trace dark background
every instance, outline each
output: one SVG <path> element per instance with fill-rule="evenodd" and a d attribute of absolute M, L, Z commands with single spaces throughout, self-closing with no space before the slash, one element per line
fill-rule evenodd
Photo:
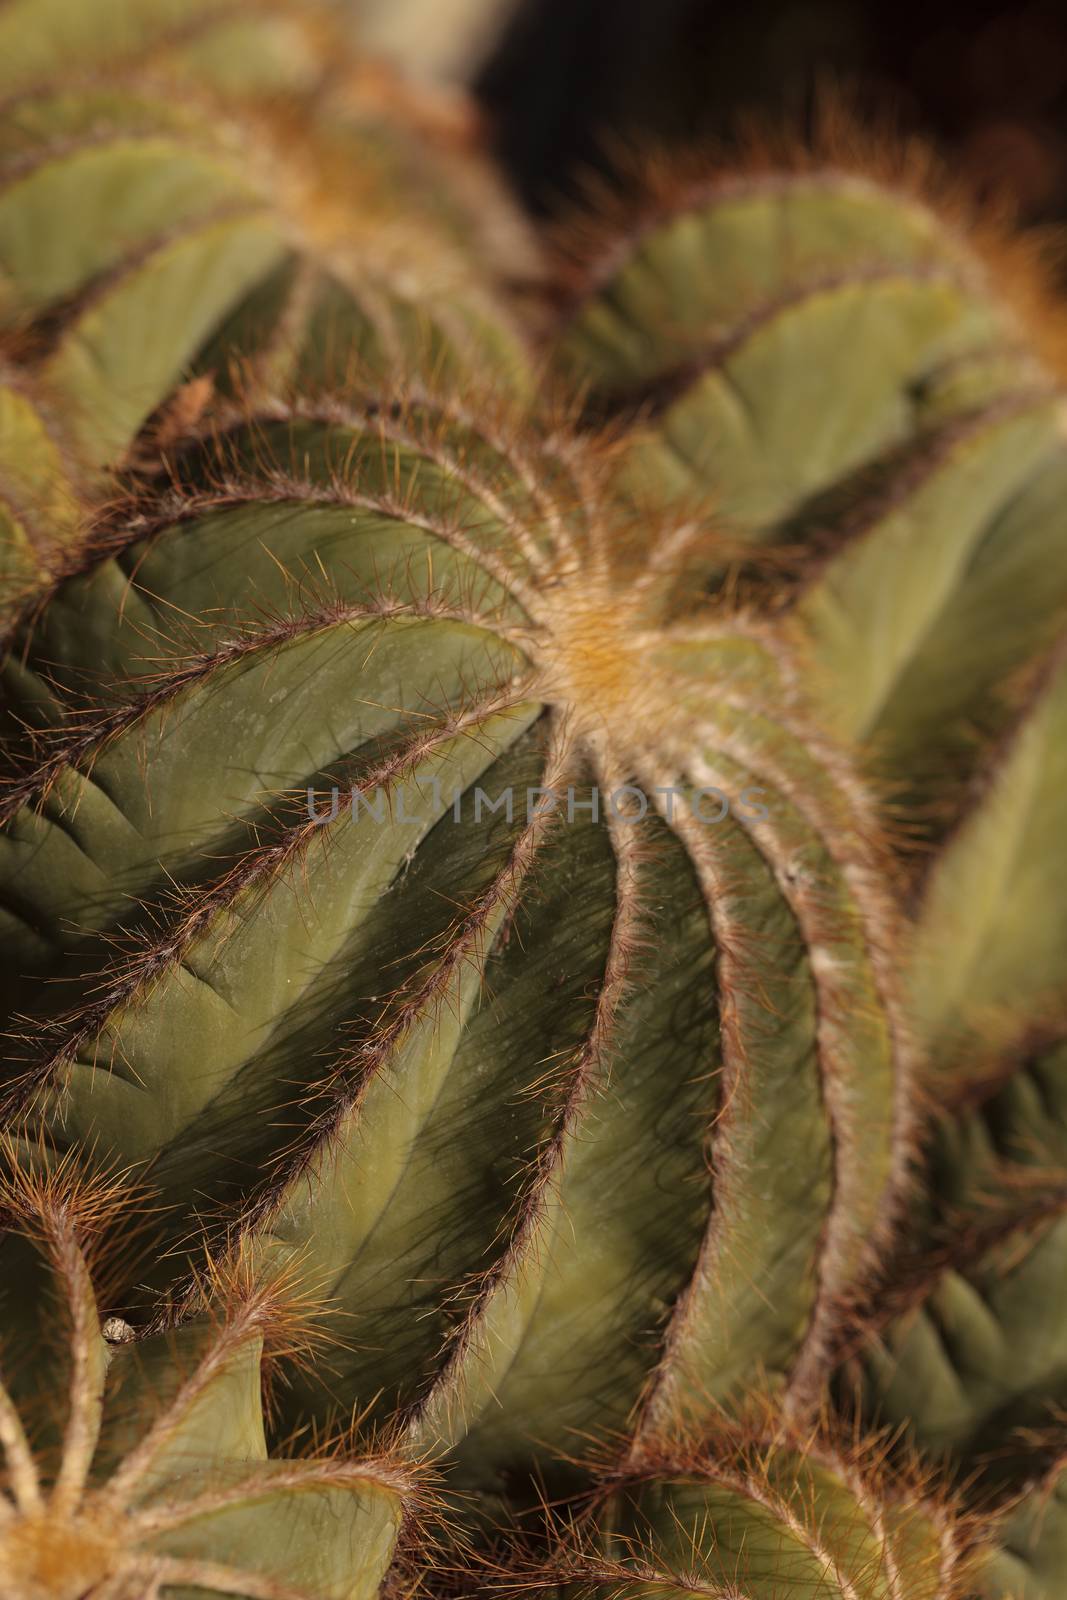
<path fill-rule="evenodd" d="M 861 106 L 892 115 L 906 129 L 929 136 L 978 188 L 1011 195 L 1022 220 L 1041 223 L 1067 217 L 1067 1 L 1038 0 L 1009 10 L 1001 3 L 960 4 L 841 0 L 730 0 L 525 0 L 479 78 L 478 93 L 494 119 L 499 152 L 530 207 L 543 212 L 572 190 L 579 171 L 603 163 L 603 134 L 648 132 L 667 140 L 727 133 L 740 113 L 754 109 L 803 111 L 817 85 L 830 80 L 846 86 Z"/>

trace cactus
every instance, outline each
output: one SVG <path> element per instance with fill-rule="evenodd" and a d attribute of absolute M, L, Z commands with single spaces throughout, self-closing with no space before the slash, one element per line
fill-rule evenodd
<path fill-rule="evenodd" d="M 2 1193 L 4 1289 L 0 1430 L 7 1486 L 0 1500 L 0 1581 L 4 1594 L 24 1600 L 101 1600 L 161 1592 L 243 1596 L 248 1600 L 358 1600 L 377 1593 L 405 1517 L 418 1503 L 417 1478 L 389 1457 L 349 1457 L 338 1448 L 301 1459 L 267 1458 L 260 1384 L 264 1344 L 301 1342 L 299 1307 L 286 1303 L 284 1285 L 241 1284 L 241 1272 L 217 1272 L 211 1287 L 211 1309 L 176 1332 L 136 1341 L 122 1319 L 101 1319 L 93 1281 L 109 1266 L 100 1241 L 122 1216 L 130 1197 L 117 1185 L 85 1185 L 67 1162 L 42 1179 L 9 1160 Z"/>
<path fill-rule="evenodd" d="M 1067 1521 L 1065 1517 L 1063 1463 L 1059 1459 L 1043 1477 L 1030 1481 L 1001 1516 L 997 1545 L 989 1548 L 975 1568 L 975 1586 L 982 1600 L 1055 1600 L 1062 1591 L 1062 1580 L 1067 1554 Z"/>
<path fill-rule="evenodd" d="M 919 1048 L 918 1104 L 933 1113 L 916 1160 L 908 1219 L 846 1341 L 839 1390 L 867 1427 L 892 1426 L 960 1481 L 982 1482 L 981 1498 L 1007 1503 L 1029 1473 L 1036 1429 L 1056 1454 L 1062 1405 L 1063 1142 L 1058 1102 L 1067 958 L 1062 910 L 1064 549 L 1059 512 L 1067 467 L 1056 365 L 1061 317 L 1033 248 L 970 218 L 939 177 L 831 129 L 808 155 L 765 149 L 736 172 L 668 185 L 654 171 L 644 216 L 575 235 L 587 258 L 557 342 L 556 364 L 588 387 L 587 414 L 628 421 L 621 492 L 642 505 L 714 503 L 741 549 L 780 551 L 767 588 L 805 669 L 818 714 L 889 794 L 908 913 L 902 960 L 908 1018 Z M 727 569 L 710 567 L 703 582 L 714 591 Z"/>
<path fill-rule="evenodd" d="M 11 617 L 0 675 L 0 993 L 3 1210 L 0 1587 L 28 1600 L 132 1600 L 177 1590 L 316 1600 L 408 1585 L 390 1561 L 432 1455 L 478 1529 L 519 1512 L 540 1543 L 531 1568 L 505 1549 L 504 1586 L 786 1597 L 818 1587 L 845 1600 L 1054 1600 L 1062 1464 L 1064 1220 L 1064 665 L 1063 418 L 1049 290 L 1027 247 L 972 221 L 935 181 L 828 143 L 652 185 L 644 204 L 574 231 L 586 261 L 538 387 L 501 262 L 472 221 L 483 181 L 451 151 L 422 178 L 410 153 L 450 142 L 353 51 L 338 13 L 271 2 L 241 14 L 206 0 L 12 1 L 0 123 L 0 502 Z M 270 1339 L 310 1300 L 323 1338 L 273 1384 Z M 468 1553 L 424 1551 L 411 1582 L 434 1595 L 476 1582 Z M 113 77 L 67 80 L 56 53 L 90 21 L 86 47 Z M 561 1538 L 540 1497 L 564 1498 L 574 1533 Z"/>
<path fill-rule="evenodd" d="M 313 98 L 216 105 L 202 85 L 165 94 L 143 70 L 126 78 L 50 85 L 15 99 L 3 110 L 0 149 L 0 330 L 4 352 L 0 383 L 0 579 L 14 600 L 69 563 L 88 515 L 114 492 L 113 469 L 131 464 L 131 450 L 146 421 L 154 416 L 156 444 L 181 432 L 231 388 L 236 365 L 246 389 L 253 377 L 270 393 L 341 380 L 354 365 L 381 370 L 419 361 L 455 381 L 473 357 L 520 376 L 522 351 L 469 258 L 456 243 L 439 182 L 435 212 L 391 147 L 417 137 L 377 89 L 346 86 L 344 108 L 327 122 Z M 406 187 L 411 216 L 396 202 Z"/>
<path fill-rule="evenodd" d="M 891 1212 L 907 1115 L 907 1056 L 891 988 L 892 919 L 877 882 L 878 839 L 843 758 L 808 730 L 774 639 L 743 615 L 695 615 L 673 598 L 691 527 L 666 528 L 649 556 L 614 512 L 596 453 L 476 426 L 459 407 L 423 400 L 268 419 L 186 467 L 191 485 L 82 577 L 59 587 L 17 681 L 27 707 L 67 681 L 77 706 L 94 667 L 127 686 L 113 701 L 43 735 L 5 803 L 6 939 L 21 961 L 19 1071 L 8 1099 L 56 1149 L 85 1148 L 150 1173 L 180 1241 L 196 1212 L 210 1235 L 250 1234 L 268 1256 L 306 1250 L 364 1347 L 310 1404 L 367 1405 L 378 1393 L 407 1408 L 413 1438 L 452 1442 L 486 1482 L 529 1466 L 529 1434 L 567 1451 L 585 1429 L 620 1430 L 643 1394 L 644 1430 L 676 1411 L 705 1411 L 763 1368 L 798 1398 L 813 1384 L 841 1302 L 855 1294 Z M 191 635 L 165 633 L 179 616 L 203 618 Z"/>
<path fill-rule="evenodd" d="M 1012 719 L 1026 670 L 1056 638 L 1067 596 L 1067 568 L 1057 515 L 1067 477 L 1062 400 L 1055 377 L 1063 319 L 1037 246 L 972 215 L 933 163 L 877 142 L 830 109 L 809 143 L 756 148 L 722 171 L 695 162 L 689 174 L 653 164 L 641 176 L 642 200 L 592 226 L 584 219 L 572 229 L 569 306 L 556 339 L 555 362 L 567 381 L 585 387 L 589 414 L 631 424 L 622 490 L 641 503 L 711 504 L 744 548 L 777 551 L 784 571 L 773 592 L 801 639 L 822 719 L 842 738 L 860 742 L 870 769 L 919 815 L 944 827 L 981 754 Z"/>
<path fill-rule="evenodd" d="M 867 1600 L 948 1600 L 969 1590 L 975 1530 L 948 1505 L 930 1497 L 929 1487 L 913 1474 L 888 1473 L 872 1451 L 846 1447 L 818 1428 L 799 1435 L 769 1414 L 746 1427 L 719 1428 L 696 1456 L 648 1461 L 640 1472 L 608 1482 L 557 1543 L 547 1564 L 532 1565 L 527 1587 L 544 1591 L 549 1576 L 573 1600 L 697 1592 L 723 1600 L 740 1593 L 753 1599 L 798 1600 L 813 1593 Z"/>
<path fill-rule="evenodd" d="M 1046 666 L 1010 736 L 996 751 L 960 824 L 930 863 L 916 907 L 910 954 L 910 1016 L 928 1044 L 930 1085 L 938 1110 L 926 1140 L 925 1185 L 908 1236 L 888 1268 L 848 1365 L 847 1378 L 868 1421 L 896 1424 L 959 1474 L 987 1479 L 1003 1494 L 1031 1469 L 1036 1437 L 1053 1428 L 1048 1448 L 1057 1450 L 1055 1424 L 1067 1399 L 1060 1303 L 1067 1257 L 1067 1195 L 1064 1190 L 1067 1132 L 1062 1103 L 1067 1080 L 1062 1004 L 1067 961 L 1058 865 L 1064 800 L 1063 666 L 1058 652 Z"/>
<path fill-rule="evenodd" d="M 284 0 L 256 0 L 237 11 L 227 0 L 94 0 L 87 6 L 68 0 L 19 0 L 5 9 L 0 30 L 0 93 L 11 96 L 70 72 L 72 62 L 85 72 L 144 66 L 161 69 L 177 82 L 186 79 L 223 88 L 228 94 L 306 92 L 321 84 L 324 57 L 344 46 L 340 11 L 313 1 L 299 7 Z"/>

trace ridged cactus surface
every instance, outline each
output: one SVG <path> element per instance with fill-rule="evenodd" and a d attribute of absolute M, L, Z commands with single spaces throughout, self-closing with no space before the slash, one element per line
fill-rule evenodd
<path fill-rule="evenodd" d="M 0 87 L 7 95 L 20 92 L 71 70 L 111 70 L 115 65 L 146 64 L 162 69 L 173 78 L 221 87 L 230 93 L 302 91 L 317 85 L 323 74 L 323 48 L 328 37 L 340 40 L 344 9 L 310 0 L 298 6 L 286 0 L 254 0 L 240 8 L 225 0 L 93 0 L 87 5 L 73 0 L 14 0 L 4 8 L 0 25 L 0 53 L 4 62 Z"/>
<path fill-rule="evenodd" d="M 11 1167 L 2 1194 L 3 1318 L 0 1430 L 7 1476 L 0 1504 L 0 1586 L 12 1600 L 127 1600 L 146 1594 L 244 1596 L 248 1600 L 353 1600 L 377 1595 L 406 1514 L 418 1501 L 414 1476 L 389 1458 L 345 1459 L 338 1451 L 289 1460 L 267 1456 L 259 1373 L 265 1338 L 293 1336 L 283 1295 L 234 1276 L 210 1310 L 177 1332 L 139 1340 L 117 1319 L 101 1322 L 92 1280 L 102 1229 L 124 1214 L 122 1191 L 80 1184 L 70 1163 L 43 1180 Z"/>
<path fill-rule="evenodd" d="M 534 1436 L 566 1453 L 588 1432 L 653 1429 L 724 1398 L 762 1368 L 803 1392 L 813 1383 L 841 1303 L 856 1292 L 892 1210 L 906 1102 L 906 1049 L 893 1011 L 890 912 L 879 888 L 873 823 L 840 755 L 810 733 L 774 641 L 745 616 L 690 613 L 672 601 L 689 526 L 667 527 L 650 558 L 608 501 L 596 458 L 554 441 L 487 436 L 463 412 L 423 402 L 264 421 L 187 468 L 208 484 L 173 496 L 152 528 L 61 588 L 12 679 L 30 712 L 64 681 L 76 708 L 100 656 L 115 701 L 48 732 L 11 790 L 3 839 L 6 938 L 21 973 L 9 1027 L 24 1038 L 10 1100 L 54 1146 L 151 1169 L 179 1241 L 192 1224 L 250 1232 L 268 1255 L 295 1253 L 339 1305 L 356 1347 L 317 1404 L 400 1400 L 419 1439 L 457 1441 L 480 1473 L 521 1471 Z"/>
<path fill-rule="evenodd" d="M 1034 252 L 853 132 L 663 176 L 570 227 L 581 268 L 548 282 L 487 166 L 472 113 L 427 102 L 362 56 L 344 7 L 189 0 L 12 0 L 0 9 L 0 1031 L 0 1448 L 0 1591 L 16 1600 L 349 1600 L 696 1592 L 726 1600 L 1063 1600 L 1067 1094 L 1064 424 L 1059 314 Z M 429 1539 L 419 1487 L 429 1458 L 447 1488 Z"/>
<path fill-rule="evenodd" d="M 651 169 L 641 206 L 614 226 L 576 228 L 574 248 L 584 260 L 557 340 L 560 374 L 586 388 L 589 414 L 626 423 L 631 443 L 620 486 L 636 501 L 712 505 L 742 547 L 775 552 L 784 569 L 776 590 L 804 644 L 823 717 L 842 737 L 863 740 L 872 767 L 915 803 L 945 805 L 974 770 L 976 751 L 1000 733 L 1018 700 L 1018 675 L 1056 637 L 1067 599 L 1067 559 L 1059 530 L 1066 471 L 1063 403 L 1052 358 L 1042 361 L 1041 330 L 1057 341 L 1061 318 L 1035 250 L 984 225 L 975 230 L 957 202 L 942 216 L 900 158 L 897 186 L 862 168 L 862 137 L 853 128 L 833 135 L 832 125 L 812 154 L 763 152 L 740 171 L 683 179 Z"/>
<path fill-rule="evenodd" d="M 712 504 L 769 597 L 802 662 L 821 718 L 844 739 L 858 739 L 861 764 L 884 788 L 908 921 L 902 960 L 908 1018 L 919 1053 L 916 1105 L 929 1125 L 916 1156 L 908 1216 L 866 1307 L 857 1309 L 841 1385 L 866 1425 L 899 1429 L 960 1481 L 980 1480 L 984 1495 L 1007 1503 L 1033 1457 L 1054 1456 L 1062 1420 L 1063 1148 L 1058 1102 L 1067 960 L 1062 913 L 1063 759 L 1063 402 L 1057 374 L 1059 313 L 1034 251 L 912 187 L 854 167 L 841 140 L 820 159 L 762 157 L 740 173 L 653 186 L 638 218 L 575 236 L 587 260 L 557 342 L 559 370 L 587 385 L 589 422 L 613 415 L 624 427 L 623 498 L 643 506 Z M 709 591 L 733 581 L 726 565 L 705 572 Z"/>
<path fill-rule="evenodd" d="M 698 1593 L 720 1600 L 799 1600 L 814 1593 L 842 1600 L 944 1600 L 966 1593 L 969 1554 L 962 1524 L 928 1498 L 920 1481 L 886 1473 L 874 1460 L 836 1446 L 815 1432 L 793 1436 L 769 1417 L 748 1428 L 713 1432 L 705 1453 L 689 1458 L 659 1460 L 644 1474 L 611 1482 L 560 1545 L 555 1557 L 560 1593 L 575 1598 L 611 1597 L 615 1600 Z"/>
<path fill-rule="evenodd" d="M 475 264 L 485 242 L 459 243 L 458 220 L 471 214 L 474 201 L 442 161 L 434 183 L 420 172 L 433 150 L 404 104 L 378 90 L 360 98 L 343 74 L 359 81 L 359 56 L 329 54 L 323 41 L 316 82 L 284 96 L 275 84 L 221 103 L 200 73 L 173 79 L 136 53 L 127 73 L 61 80 L 13 97 L 0 111 L 0 496 L 3 605 L 33 590 L 34 581 L 65 568 L 86 512 L 114 492 L 112 469 L 128 465 L 144 423 L 160 443 L 198 420 L 215 395 L 255 381 L 274 390 L 338 381 L 355 368 L 397 372 L 408 362 L 456 379 L 472 359 L 521 378 L 521 350 Z M 267 32 L 288 12 L 273 9 L 240 25 Z M 339 100 L 331 118 L 322 111 L 330 93 Z M 318 81 L 341 71 L 340 88 Z M 287 22 L 307 26 L 295 10 Z M 225 7 L 227 26 L 240 21 Z"/>
<path fill-rule="evenodd" d="M 982 1600 L 1055 1600 L 1062 1591 L 1063 1575 L 1067 1567 L 1067 1515 L 1064 1508 L 1065 1486 L 1062 1461 L 1057 1461 L 1048 1473 L 1031 1481 L 1004 1514 L 998 1533 L 998 1543 L 977 1570 L 975 1586 Z"/>
<path fill-rule="evenodd" d="M 1067 966 L 1059 866 L 1064 814 L 1063 669 L 1058 651 L 1043 667 L 1017 720 L 990 759 L 957 825 L 919 883 L 908 967 L 911 1017 L 926 1047 L 933 1116 L 926 1142 L 925 1187 L 886 1286 L 873 1296 L 871 1328 L 859 1358 L 867 1417 L 902 1427 L 962 1476 L 978 1471 L 1005 1487 L 1056 1446 L 1056 1431 L 1067 1396 L 1064 1380 L 1063 1296 L 1067 1263 L 1067 1138 L 1063 998 Z"/>

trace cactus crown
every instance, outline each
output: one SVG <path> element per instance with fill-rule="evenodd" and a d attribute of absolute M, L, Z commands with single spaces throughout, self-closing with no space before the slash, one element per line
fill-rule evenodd
<path fill-rule="evenodd" d="M 100 1158 L 151 1170 L 176 1244 L 195 1211 L 217 1241 L 240 1232 L 267 1256 L 305 1251 L 344 1318 L 374 1307 L 380 1333 L 305 1405 L 362 1405 L 377 1392 L 401 1400 L 415 1441 L 456 1440 L 478 1479 L 513 1472 L 533 1393 L 559 1390 L 541 1426 L 566 1450 L 579 1433 L 685 1428 L 739 1383 L 738 1338 L 798 1399 L 811 1388 L 892 1213 L 907 1145 L 907 1054 L 889 969 L 894 921 L 879 882 L 880 833 L 844 755 L 814 734 L 790 677 L 789 657 L 758 620 L 684 599 L 686 561 L 715 537 L 667 513 L 656 530 L 612 504 L 600 454 L 528 422 L 520 438 L 492 415 L 422 396 L 269 409 L 178 469 L 183 486 L 57 590 L 20 666 L 22 704 L 53 705 L 6 802 L 11 850 L 39 930 L 34 1026 L 21 1023 L 23 1068 L 9 1101 L 57 1149 L 95 1139 Z M 456 1135 L 456 1166 L 435 1161 L 474 1059 L 483 1085 L 481 1115 Z M 81 1000 L 71 1005 L 50 982 L 72 921 L 80 925 Z M 426 1205 L 431 1174 L 447 1254 L 406 1238 L 408 1208 Z M 678 1171 L 671 1202 L 638 1223 L 642 1194 L 665 1161 Z M 594 1406 L 582 1389 L 607 1349 L 629 1353 Z M 635 1172 L 603 1211 L 592 1156 Z M 668 1039 L 677 1100 L 667 1123 L 652 1119 Z M 571 1369 L 558 1369 L 558 1304 L 577 1308 Z M 366 1179 L 352 1157 L 376 1122 L 383 1176 Z M 214 1039 L 205 1073 L 191 1073 L 182 1043 L 191 1027 Z M 397 1117 L 394 1085 L 416 1069 L 427 1097 Z M 753 1261 L 781 1279 L 776 1305 L 751 1290 Z M 188 770 L 189 738 L 214 762 L 214 788 Z M 116 806 L 143 838 L 132 854 L 111 835 Z M 233 1123 L 251 1072 L 264 1116 Z M 616 1240 L 618 1271 L 595 1268 L 605 1224 Z M 631 1273 L 649 1273 L 652 1304 L 628 1299 Z M 663 907 L 682 918 L 679 944 L 661 943 Z M 519 1104 L 505 1153 L 494 1145 L 505 1106 Z M 704 1337 L 711 1302 L 726 1306 L 721 1340 Z M 70 871 L 68 819 L 80 830 L 82 864 Z M 107 703 L 85 710 L 85 691 L 104 674 Z M 473 1161 L 485 1187 L 473 1217 L 467 1204 Z M 768 1103 L 775 1109 L 777 1154 L 760 1134 Z M 707 1123 L 713 1123 L 711 1224 L 707 1212 Z M 330 789 L 354 789 L 353 807 L 331 811 Z M 141 1085 L 136 1118 L 122 1112 L 131 1079 Z M 777 1194 L 792 1218 L 786 1242 L 776 1228 Z M 260 776 L 267 725 L 273 725 L 269 781 Z M 389 1251 L 414 1252 L 398 1277 Z"/>
<path fill-rule="evenodd" d="M 256 1282 L 242 1262 L 213 1263 L 203 1281 L 200 1313 L 177 1333 L 139 1340 L 120 1318 L 101 1322 L 94 1286 L 103 1242 L 134 1198 L 121 1183 L 84 1182 L 66 1160 L 44 1175 L 26 1169 L 8 1147 L 3 1192 L 6 1332 L 0 1386 L 0 1424 L 6 1483 L 0 1499 L 0 1580 L 4 1593 L 26 1600 L 112 1600 L 179 1587 L 213 1594 L 295 1600 L 374 1593 L 392 1554 L 402 1523 L 421 1502 L 418 1473 L 393 1455 L 357 1455 L 354 1439 L 338 1439 L 299 1460 L 268 1459 L 260 1395 L 260 1367 L 265 1347 L 290 1354 L 309 1345 L 307 1309 L 284 1281 Z"/>

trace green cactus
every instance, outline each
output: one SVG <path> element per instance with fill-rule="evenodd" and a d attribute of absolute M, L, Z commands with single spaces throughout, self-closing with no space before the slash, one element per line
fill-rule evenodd
<path fill-rule="evenodd" d="M 546 1566 L 533 1566 L 528 1587 L 546 1589 L 549 1576 L 572 1600 L 625 1599 L 697 1593 L 722 1600 L 741 1594 L 752 1600 L 799 1600 L 814 1593 L 842 1600 L 945 1600 L 967 1592 L 973 1531 L 915 1477 L 887 1474 L 874 1455 L 830 1443 L 817 1432 L 796 1435 L 769 1416 L 752 1428 L 715 1431 L 704 1451 L 677 1459 L 652 1461 L 631 1475 L 609 1482 L 554 1551 Z"/>
<path fill-rule="evenodd" d="M 927 1140 L 924 1183 L 906 1241 L 884 1273 L 867 1335 L 850 1363 L 849 1377 L 868 1420 L 892 1423 L 967 1477 L 980 1472 L 1003 1488 L 1028 1470 L 1034 1432 L 1052 1424 L 1067 1401 L 1062 1295 L 1067 1267 L 1067 1128 L 1062 1103 L 1067 1084 L 1062 1013 L 1066 956 L 1059 866 L 1065 789 L 1063 719 L 1064 671 L 1058 652 L 1032 687 L 1030 705 L 994 756 L 958 826 L 929 867 L 916 908 L 911 948 L 909 1013 L 927 1045 L 929 1082 L 938 1110 Z"/>
<path fill-rule="evenodd" d="M 543 1540 L 531 1573 L 507 1550 L 499 1581 L 524 1587 L 875 1600 L 1056 1600 L 1064 1387 L 1065 919 L 1063 413 L 1045 284 L 1025 252 L 875 161 L 847 170 L 835 148 L 663 184 L 613 225 L 582 224 L 586 267 L 550 354 L 557 395 L 538 391 L 502 277 L 476 144 L 358 58 L 339 14 L 278 1 L 238 13 L 220 0 L 11 0 L 0 23 L 0 536 L 10 620 L 0 674 L 0 1030 L 4 1034 L 0 1588 L 21 1600 L 145 1600 L 207 1591 L 259 1600 L 375 1595 L 409 1581 L 389 1566 L 427 1455 L 443 1461 L 477 1528 L 520 1511 Z M 262 1397 L 265 1338 L 306 1297 L 326 1338 Z M 532 1502 L 575 1494 L 576 1541 L 550 1552 Z M 436 1595 L 476 1581 L 462 1547 L 447 1573 L 428 1549 L 410 1581 Z M 58 51 L 79 46 L 112 76 L 69 80 Z M 344 1446 L 305 1457 L 291 1444 L 338 1430 Z M 844 1444 L 831 1402 L 876 1442 Z M 389 1448 L 368 1454 L 351 1420 L 382 1429 Z"/>
<path fill-rule="evenodd" d="M 267 1456 L 260 1383 L 264 1343 L 299 1340 L 299 1308 L 287 1304 L 283 1285 L 241 1285 L 241 1273 L 215 1273 L 209 1310 L 174 1333 L 137 1340 L 122 1319 L 101 1320 L 94 1287 L 102 1231 L 114 1232 L 130 1201 L 119 1187 L 84 1186 L 67 1163 L 42 1180 L 9 1163 L 2 1193 L 3 1324 L 0 1435 L 6 1470 L 0 1505 L 0 1588 L 14 1600 L 119 1600 L 147 1594 L 244 1596 L 246 1600 L 360 1600 L 377 1595 L 404 1520 L 419 1504 L 413 1471 L 386 1456 L 347 1457 L 337 1448 L 298 1460 Z"/>
<path fill-rule="evenodd" d="M 975 1586 L 982 1600 L 1056 1600 L 1062 1592 L 1063 1573 L 1067 1568 L 1067 1514 L 1064 1507 L 1065 1484 L 1062 1459 L 1042 1477 L 1029 1483 L 1002 1515 L 997 1531 L 998 1543 L 975 1569 Z"/>
<path fill-rule="evenodd" d="M 841 1303 L 855 1293 L 891 1213 L 907 1111 L 906 1050 L 893 1015 L 890 915 L 877 883 L 878 836 L 843 759 L 807 728 L 772 637 L 745 617 L 693 614 L 671 603 L 689 527 L 663 530 L 664 564 L 635 547 L 598 482 L 598 459 L 529 430 L 522 444 L 427 402 L 268 420 L 187 476 L 205 481 L 56 595 L 32 649 L 11 673 L 27 711 L 67 680 L 76 706 L 95 667 L 112 681 L 113 703 L 47 735 L 9 794 L 1 850 L 22 1062 L 8 1099 L 56 1149 L 81 1148 L 151 1173 L 179 1240 L 191 1225 L 249 1233 L 267 1255 L 307 1254 L 360 1347 L 307 1404 L 401 1403 L 415 1440 L 456 1443 L 475 1475 L 492 1483 L 529 1463 L 530 1436 L 567 1452 L 587 1429 L 621 1429 L 648 1385 L 639 1431 L 722 1400 L 762 1367 L 798 1397 L 813 1385 Z"/>
<path fill-rule="evenodd" d="M 388 148 L 410 136 L 394 113 L 392 123 L 374 95 L 364 107 L 357 84 L 331 123 L 302 100 L 217 106 L 201 87 L 161 95 L 159 81 L 136 75 L 98 83 L 51 85 L 13 100 L 0 110 L 0 411 L 0 582 L 14 600 L 69 563 L 88 513 L 115 491 L 111 474 L 200 419 L 218 393 L 232 408 L 240 395 L 314 389 L 362 371 L 421 365 L 454 382 L 473 360 L 522 378 L 522 350 L 468 256 L 453 241 L 439 182 L 435 212 Z M 155 434 L 133 447 L 147 419 L 156 416 Z M 397 203 L 398 193 L 408 195 L 410 218 Z"/>
<path fill-rule="evenodd" d="M 945 823 L 983 747 L 997 737 L 1015 709 L 1018 676 L 1056 638 L 1067 600 L 1067 548 L 1058 531 L 1066 472 L 1062 398 L 1043 348 L 1053 351 L 1062 319 L 1032 246 L 1000 235 L 948 199 L 936 174 L 919 186 L 853 129 L 804 150 L 766 154 L 735 171 L 679 179 L 652 171 L 644 203 L 612 225 L 574 231 L 584 261 L 555 349 L 560 374 L 587 389 L 589 412 L 631 423 L 621 487 L 638 502 L 712 506 L 742 550 L 775 551 L 785 570 L 774 591 L 803 643 L 821 716 L 839 737 L 862 741 L 869 767 L 892 783 L 894 794 Z"/>
<path fill-rule="evenodd" d="M 1001 1053 L 1015 1050 L 1020 1036 L 1055 1030 L 1062 1021 L 1067 945 L 1061 843 L 1067 776 L 1067 670 L 1061 644 L 1037 663 L 1028 683 L 1026 701 L 975 775 L 977 780 L 950 836 L 917 884 L 914 945 L 909 959 L 912 1015 L 929 1045 L 941 1082 L 978 1082 L 996 1070 Z"/>
<path fill-rule="evenodd" d="M 174 77 L 219 87 L 228 93 L 308 92 L 321 84 L 328 44 L 334 51 L 344 44 L 339 11 L 311 0 L 300 6 L 285 0 L 255 0 L 239 9 L 228 0 L 92 0 L 92 4 L 78 4 L 76 0 L 14 0 L 0 18 L 0 93 L 10 96 L 69 72 L 73 61 L 82 71 L 112 70 L 117 66 L 158 66 Z"/>
<path fill-rule="evenodd" d="M 557 363 L 589 387 L 589 413 L 629 419 L 621 488 L 636 503 L 714 505 L 740 549 L 779 551 L 766 586 L 800 657 L 820 716 L 886 784 L 906 875 L 905 1010 L 921 1054 L 920 1091 L 936 1102 L 902 1236 L 884 1259 L 868 1308 L 858 1310 L 841 1390 L 868 1426 L 891 1425 L 954 1473 L 1004 1500 L 1027 1475 L 1034 1429 L 1048 1429 L 1065 1403 L 1061 1317 L 1064 1143 L 1057 1105 L 1067 961 L 1060 866 L 1065 802 L 1062 633 L 1067 583 L 1060 515 L 1067 460 L 1054 362 L 1057 312 L 1027 245 L 999 237 L 908 185 L 875 183 L 841 141 L 816 168 L 776 152 L 748 170 L 655 193 L 644 217 L 592 239 L 578 297 L 558 341 Z"/>

